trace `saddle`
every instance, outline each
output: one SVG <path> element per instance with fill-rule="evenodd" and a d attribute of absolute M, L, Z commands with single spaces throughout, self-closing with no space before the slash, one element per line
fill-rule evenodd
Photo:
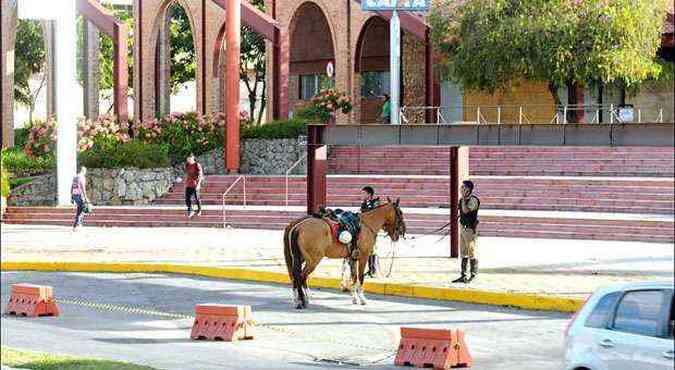
<path fill-rule="evenodd" d="M 352 255 L 356 247 L 356 243 L 360 230 L 360 220 L 358 214 L 340 209 L 336 209 L 334 210 L 322 208 L 315 217 L 321 218 L 323 220 L 328 224 L 331 229 L 333 238 L 337 243 L 349 246 L 349 251 Z M 340 234 L 346 231 L 352 236 L 350 244 L 345 244 L 340 241 Z"/>

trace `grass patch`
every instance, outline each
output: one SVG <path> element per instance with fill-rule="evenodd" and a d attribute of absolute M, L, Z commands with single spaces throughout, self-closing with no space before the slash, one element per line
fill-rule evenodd
<path fill-rule="evenodd" d="M 0 356 L 2 365 L 14 367 L 38 370 L 157 370 L 150 367 L 121 362 L 83 358 L 45 353 L 18 350 L 1 345 L 0 350 L 1 354 Z"/>

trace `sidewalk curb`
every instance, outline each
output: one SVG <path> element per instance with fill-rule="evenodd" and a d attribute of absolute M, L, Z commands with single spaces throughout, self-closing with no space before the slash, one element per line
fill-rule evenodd
<path fill-rule="evenodd" d="M 369 282 L 364 285 L 365 292 L 382 295 L 449 301 L 456 301 L 468 303 L 512 307 L 522 309 L 567 312 L 576 312 L 584 302 L 580 299 L 566 298 L 546 295 L 496 292 L 465 289 L 430 287 L 409 284 L 393 284 L 374 282 Z M 81 272 L 136 273 L 172 273 L 217 278 L 282 284 L 289 285 L 288 275 L 283 273 L 232 268 L 226 268 L 180 264 L 126 263 L 50 262 L 0 262 L 0 271 Z M 317 288 L 339 289 L 340 280 L 335 278 L 326 278 L 312 277 L 310 286 Z"/>

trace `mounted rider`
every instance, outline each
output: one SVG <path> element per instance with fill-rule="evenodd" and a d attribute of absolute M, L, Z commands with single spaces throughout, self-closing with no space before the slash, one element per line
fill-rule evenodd
<path fill-rule="evenodd" d="M 364 186 L 361 190 L 362 199 L 361 208 L 360 206 L 361 213 L 367 212 L 379 206 L 380 204 L 380 199 L 375 197 L 375 192 L 372 186 Z M 365 274 L 372 278 L 377 272 L 379 265 L 378 257 L 373 249 L 373 254 L 370 255 L 368 261 L 368 270 Z"/>

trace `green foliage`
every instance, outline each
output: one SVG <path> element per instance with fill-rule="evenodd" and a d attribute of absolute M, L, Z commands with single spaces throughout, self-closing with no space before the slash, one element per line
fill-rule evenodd
<path fill-rule="evenodd" d="M 0 162 L 0 195 L 3 197 L 8 197 L 10 193 L 10 173 L 5 169 L 4 160 Z M 4 151 L 3 149 L 2 156 L 4 159 Z"/>
<path fill-rule="evenodd" d="M 271 139 L 296 138 L 299 136 L 307 134 L 307 121 L 299 118 L 295 118 L 290 120 L 276 121 L 259 126 L 254 126 L 242 127 L 241 132 L 241 139 Z"/>
<path fill-rule="evenodd" d="M 194 112 L 188 113 L 173 113 L 158 120 L 147 121 L 134 128 L 137 137 L 146 143 L 167 144 L 171 160 L 175 163 L 183 162 L 189 154 L 199 155 L 207 152 L 219 146 L 223 141 L 223 135 L 224 117 L 220 114 L 214 117 L 200 115 Z"/>
<path fill-rule="evenodd" d="M 20 148 L 16 147 L 14 148 L 2 151 L 2 163 L 5 168 L 17 177 L 27 177 L 46 173 L 56 168 L 56 162 L 54 154 L 49 154 L 36 157 L 29 156 Z"/>
<path fill-rule="evenodd" d="M 171 76 L 170 81 L 171 91 L 174 92 L 184 83 L 195 80 L 196 72 L 196 55 L 192 31 L 189 18 L 184 8 L 176 3 L 172 3 L 168 9 L 170 38 Z"/>
<path fill-rule="evenodd" d="M 666 13 L 664 0 L 586 0 L 582 1 L 550 0 L 515 1 L 509 0 L 468 0 L 462 5 L 455 5 L 455 0 L 440 0 L 435 2 L 429 18 L 432 28 L 432 41 L 442 58 L 438 66 L 444 76 L 461 83 L 467 88 L 489 91 L 508 88 L 513 81 L 522 78 L 548 82 L 553 86 L 593 83 L 614 84 L 625 87 L 636 86 L 651 77 L 658 77 L 662 69 L 655 59 L 661 39 L 661 32 Z"/>
<path fill-rule="evenodd" d="M 18 103 L 30 108 L 32 113 L 37 94 L 44 83 L 34 92 L 29 85 L 29 81 L 32 76 L 43 71 L 46 59 L 46 50 L 41 26 L 39 22 L 34 20 L 26 20 L 20 19 L 17 24 L 15 50 L 14 79 L 14 98 Z"/>
<path fill-rule="evenodd" d="M 94 145 L 89 149 L 79 154 L 79 163 L 88 168 L 127 168 L 132 167 L 144 169 L 149 168 L 168 167 L 170 163 L 168 153 L 168 146 L 159 144 L 148 144 L 138 140 L 134 140 L 127 142 L 121 142 L 109 137 L 97 137 L 94 141 Z"/>
<path fill-rule="evenodd" d="M 32 352 L 14 349 L 3 345 L 1 348 L 1 363 L 8 366 L 25 369 L 42 370 L 90 370 L 94 369 L 99 370 L 154 370 L 154 368 L 123 362 L 75 357 L 50 353 Z"/>
<path fill-rule="evenodd" d="M 24 127 L 24 128 L 15 129 L 14 132 L 14 146 L 17 147 L 22 147 L 27 143 L 29 134 L 29 130 L 28 129 Z"/>

